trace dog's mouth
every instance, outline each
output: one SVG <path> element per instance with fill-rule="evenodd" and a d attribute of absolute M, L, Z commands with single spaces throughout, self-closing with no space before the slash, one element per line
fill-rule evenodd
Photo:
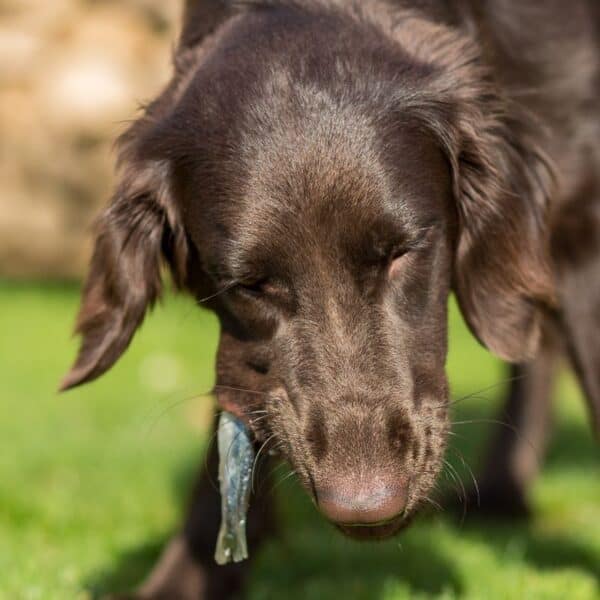
<path fill-rule="evenodd" d="M 361 541 L 370 541 L 383 540 L 392 537 L 398 533 L 408 525 L 409 521 L 404 515 L 400 515 L 391 520 L 382 523 L 364 524 L 335 524 L 336 528 L 347 537 Z"/>

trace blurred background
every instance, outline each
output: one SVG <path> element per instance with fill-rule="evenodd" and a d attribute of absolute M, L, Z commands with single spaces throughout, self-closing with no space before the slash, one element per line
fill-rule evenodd
<path fill-rule="evenodd" d="M 77 307 L 80 281 L 90 254 L 90 230 L 96 212 L 107 201 L 112 183 L 112 141 L 136 114 L 138 105 L 152 97 L 169 78 L 171 51 L 177 32 L 180 2 L 160 0 L 0 0 L 0 599 L 46 599 L 97 598 L 108 592 L 132 588 L 147 574 L 165 541 L 177 526 L 205 446 L 213 407 L 210 391 L 218 329 L 214 318 L 185 298 L 168 294 L 147 320 L 123 360 L 97 383 L 61 396 L 54 391 L 75 353 L 77 342 L 70 335 Z M 427 514 L 398 539 L 375 545 L 347 542 L 322 521 L 283 466 L 276 473 L 282 535 L 258 553 L 249 592 L 250 599 L 306 599 L 511 598 L 600 599 L 600 487 L 598 447 L 592 439 L 580 393 L 566 369 L 556 390 L 556 428 L 546 465 L 530 496 L 535 515 L 528 522 L 492 523 L 452 518 L 444 510 Z M 454 398 L 467 398 L 454 406 L 455 435 L 447 458 L 461 481 L 444 472 L 439 485 L 457 497 L 470 482 L 506 386 L 507 370 L 472 340 L 452 302 L 449 371 Z"/>
<path fill-rule="evenodd" d="M 0 181 L 0 274 L 17 277 L 72 278 L 82 274 L 89 251 L 89 226 L 98 207 L 108 196 L 111 184 L 111 144 L 125 122 L 135 116 L 138 103 L 154 94 L 168 80 L 171 54 L 180 7 L 178 1 L 142 0 L 0 0 Z"/>

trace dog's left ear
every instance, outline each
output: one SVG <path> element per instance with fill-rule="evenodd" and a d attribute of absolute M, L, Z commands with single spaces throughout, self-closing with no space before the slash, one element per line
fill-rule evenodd
<path fill-rule="evenodd" d="M 553 167 L 543 151 L 543 128 L 515 102 L 504 94 L 502 83 L 495 81 L 479 44 L 467 35 L 417 17 L 409 17 L 399 26 L 405 28 L 403 39 L 407 51 L 418 61 L 429 66 L 430 71 L 417 92 L 408 96 L 403 92 L 404 110 L 414 116 L 440 140 L 452 169 L 458 226 L 456 242 L 453 285 L 466 321 L 477 338 L 496 355 L 510 362 L 521 362 L 534 356 L 540 339 L 542 318 L 545 308 L 554 306 L 555 293 L 550 258 L 548 211 L 555 180 Z"/>
<path fill-rule="evenodd" d="M 548 211 L 550 191 L 553 183 L 552 167 L 528 131 L 529 127 L 524 118 L 518 118 L 504 102 L 490 93 L 477 103 L 472 103 L 460 120 L 456 136 L 457 147 L 452 156 L 459 229 L 455 254 L 454 286 L 463 314 L 471 329 L 482 343 L 502 359 L 512 362 L 520 362 L 531 358 L 536 352 L 541 336 L 541 324 L 545 308 L 553 305 L 554 287 L 550 261 Z"/>
<path fill-rule="evenodd" d="M 161 292 L 161 264 L 167 264 L 176 284 L 182 287 L 186 277 L 187 247 L 186 237 L 176 211 L 171 193 L 169 166 L 166 162 L 142 159 L 131 145 L 126 145 L 121 154 L 121 172 L 120 181 L 111 203 L 98 220 L 95 246 L 88 276 L 83 290 L 81 306 L 75 330 L 83 337 L 76 362 L 61 384 L 62 391 L 94 379 L 109 369 L 124 352 L 149 308 L 155 303 Z"/>

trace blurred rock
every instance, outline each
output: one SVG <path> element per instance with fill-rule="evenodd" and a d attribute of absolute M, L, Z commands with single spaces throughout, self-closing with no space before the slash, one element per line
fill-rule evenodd
<path fill-rule="evenodd" d="M 0 276 L 19 277 L 72 277 L 81 275 L 87 262 L 90 249 L 90 227 L 95 216 L 110 194 L 113 167 L 112 142 L 136 114 L 140 103 L 152 97 L 169 78 L 171 53 L 180 9 L 179 2 L 154 0 L 0 0 Z"/>

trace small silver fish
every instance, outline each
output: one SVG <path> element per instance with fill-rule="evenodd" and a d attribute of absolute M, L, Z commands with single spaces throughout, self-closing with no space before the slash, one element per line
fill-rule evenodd
<path fill-rule="evenodd" d="M 221 522 L 215 553 L 215 561 L 220 565 L 242 561 L 248 558 L 248 553 L 246 535 L 246 521 L 251 489 L 251 477 L 254 458 L 254 449 L 248 430 L 242 421 L 230 413 L 222 412 L 219 419 L 218 433 L 219 465 L 219 477 L 222 509 Z"/>

